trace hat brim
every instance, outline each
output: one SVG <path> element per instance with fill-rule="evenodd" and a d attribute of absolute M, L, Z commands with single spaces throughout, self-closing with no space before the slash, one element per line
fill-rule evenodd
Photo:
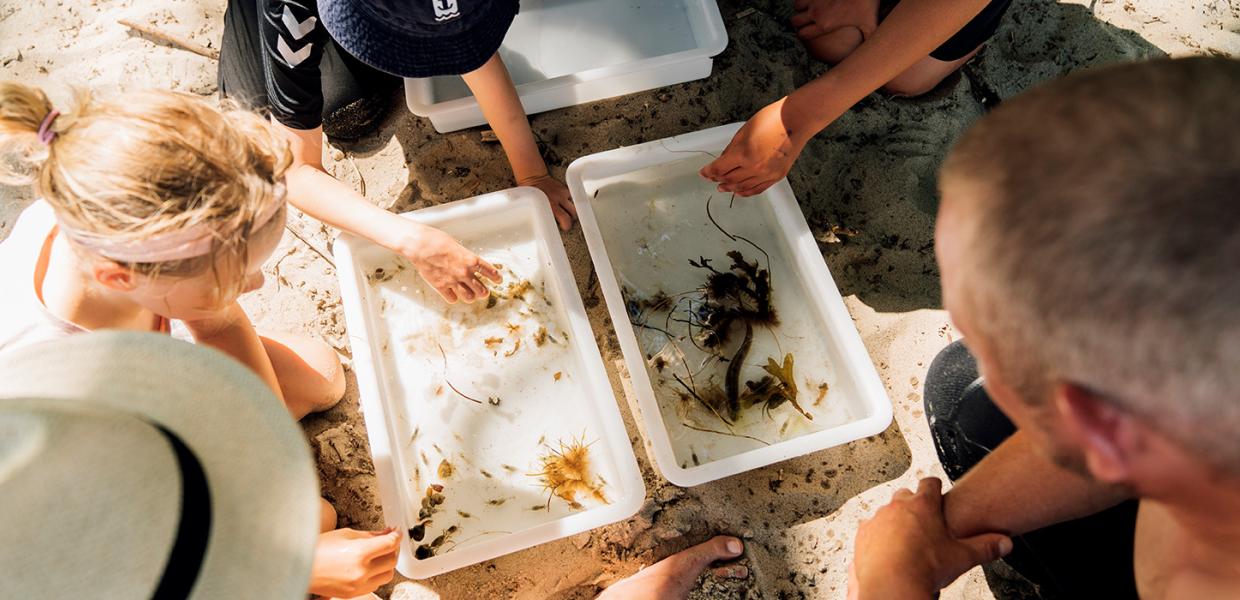
<path fill-rule="evenodd" d="M 489 13 L 470 27 L 436 35 L 420 35 L 401 30 L 370 14 L 358 2 L 337 1 L 319 3 L 320 19 L 337 44 L 354 57 L 375 68 L 399 77 L 414 78 L 465 74 L 480 68 L 498 51 L 519 7 L 517 2 L 491 3 Z"/>
<path fill-rule="evenodd" d="M 29 407 L 44 403 L 62 410 L 73 405 L 128 414 L 163 428 L 180 439 L 201 464 L 211 494 L 211 532 L 192 598 L 297 598 L 306 595 L 319 521 L 317 475 L 304 437 L 285 407 L 258 377 L 238 362 L 216 351 L 155 334 L 124 332 L 101 332 L 72 336 L 7 353 L 0 357 L 0 402 Z"/>

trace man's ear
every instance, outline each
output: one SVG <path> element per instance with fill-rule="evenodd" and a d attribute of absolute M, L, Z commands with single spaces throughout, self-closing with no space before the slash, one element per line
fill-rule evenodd
<path fill-rule="evenodd" d="M 1082 451 L 1086 466 L 1094 478 L 1105 483 L 1123 483 L 1131 477 L 1134 445 L 1134 423 L 1129 415 L 1095 393 L 1079 385 L 1061 382 L 1055 385 L 1054 404 L 1061 420 Z"/>
<path fill-rule="evenodd" d="M 137 275 L 129 269 L 109 260 L 96 260 L 92 266 L 92 276 L 97 283 L 111 290 L 121 292 L 129 292 L 137 287 Z"/>

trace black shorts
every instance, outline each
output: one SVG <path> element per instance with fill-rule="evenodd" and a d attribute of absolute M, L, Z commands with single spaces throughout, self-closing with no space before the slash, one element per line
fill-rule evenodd
<path fill-rule="evenodd" d="M 218 82 L 221 95 L 238 101 L 252 108 L 267 111 L 279 122 L 294 129 L 307 130 L 322 125 L 327 135 L 344 139 L 354 139 L 374 128 L 390 104 L 391 93 L 400 80 L 367 66 L 338 47 L 319 22 L 315 0 L 229 0 L 224 17 L 224 30 L 218 69 Z"/>
<path fill-rule="evenodd" d="M 958 60 L 966 56 L 985 42 L 995 33 L 1005 12 L 1011 4 L 1011 0 L 992 0 L 978 15 L 944 43 L 930 53 L 930 57 L 946 62 Z M 886 16 L 901 0 L 880 0 L 880 20 Z"/>

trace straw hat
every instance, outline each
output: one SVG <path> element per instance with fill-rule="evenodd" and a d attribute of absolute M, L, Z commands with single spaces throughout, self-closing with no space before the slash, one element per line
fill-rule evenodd
<path fill-rule="evenodd" d="M 246 598 L 279 599 L 305 598 L 318 528 L 318 482 L 304 438 L 280 401 L 245 367 L 221 353 L 156 334 L 103 332 L 77 335 L 0 354 L 0 530 L 5 534 L 0 549 L 0 596 L 7 598 Z"/>

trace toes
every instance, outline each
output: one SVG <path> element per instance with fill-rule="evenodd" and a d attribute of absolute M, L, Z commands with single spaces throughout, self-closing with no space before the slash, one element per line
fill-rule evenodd
<path fill-rule="evenodd" d="M 717 568 L 712 571 L 715 576 L 719 578 L 734 579 L 746 579 L 749 574 L 748 568 L 744 565 L 730 565 Z"/>
<path fill-rule="evenodd" d="M 693 563 L 696 570 L 704 570 L 710 563 L 720 560 L 735 558 L 743 552 L 743 544 L 738 538 L 727 536 L 717 536 L 712 539 L 680 552 L 682 558 Z"/>

